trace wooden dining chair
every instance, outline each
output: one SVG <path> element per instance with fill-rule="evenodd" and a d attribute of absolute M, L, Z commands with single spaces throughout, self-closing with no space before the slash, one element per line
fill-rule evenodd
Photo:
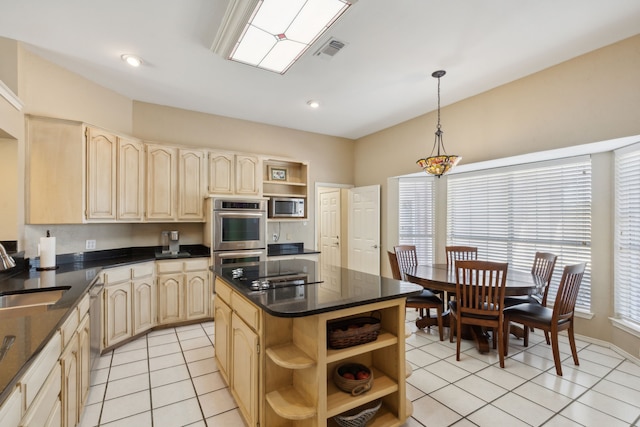
<path fill-rule="evenodd" d="M 557 375 L 562 376 L 562 370 L 559 349 L 558 333 L 567 329 L 574 364 L 579 365 L 574 335 L 574 311 L 580 286 L 586 267 L 586 262 L 573 265 L 565 266 L 556 297 L 553 308 L 546 307 L 540 304 L 527 303 L 515 305 L 504 309 L 504 325 L 505 333 L 509 328 L 510 322 L 516 322 L 524 325 L 524 347 L 528 346 L 529 327 L 538 328 L 550 334 L 553 356 Z M 504 334 L 505 355 L 508 351 L 508 334 Z"/>
<path fill-rule="evenodd" d="M 447 265 L 453 268 L 457 260 L 477 260 L 477 247 L 469 246 L 445 246 L 446 254 L 446 261 Z"/>
<path fill-rule="evenodd" d="M 531 270 L 531 273 L 538 287 L 535 294 L 526 296 L 511 296 L 505 297 L 505 307 L 510 307 L 517 304 L 527 303 L 547 305 L 547 300 L 549 287 L 553 274 L 557 258 L 555 254 L 547 252 L 536 252 Z M 550 344 L 549 333 L 545 330 L 544 333 L 547 344 Z M 534 328 L 530 328 L 532 332 Z"/>
<path fill-rule="evenodd" d="M 418 310 L 421 318 L 426 314 L 430 318 L 430 309 L 435 309 L 440 341 L 444 341 L 443 334 L 443 320 L 442 316 L 443 310 L 443 301 L 435 294 L 430 290 L 424 289 L 420 295 L 407 297 L 406 304 L 406 308 L 414 308 Z M 411 266 L 413 255 L 407 255 L 402 251 L 410 251 L 410 247 L 405 245 L 394 247 L 394 252 L 388 251 L 388 255 L 391 267 L 393 278 L 399 280 L 406 280 L 405 276 L 402 270 L 395 251 L 395 248 L 402 248 L 399 252 L 403 252 L 405 263 L 405 268 Z M 415 265 L 417 265 L 417 256 L 415 256 Z M 412 247 L 415 255 L 415 246 Z"/>
<path fill-rule="evenodd" d="M 493 348 L 497 346 L 500 360 L 500 366 L 504 369 L 505 342 L 503 338 L 504 328 L 503 308 L 505 292 L 508 263 L 500 263 L 487 261 L 469 260 L 457 260 L 455 266 L 457 299 L 449 302 L 451 321 L 450 342 L 453 342 L 453 332 L 456 332 L 456 360 L 460 361 L 461 331 L 463 324 L 480 327 L 493 328 Z"/>

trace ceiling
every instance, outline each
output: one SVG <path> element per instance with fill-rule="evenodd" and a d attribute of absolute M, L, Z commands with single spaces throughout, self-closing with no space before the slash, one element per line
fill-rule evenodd
<path fill-rule="evenodd" d="M 437 101 L 437 80 L 431 77 L 433 70 L 444 69 L 448 72 L 441 80 L 442 107 L 536 72 L 582 54 L 640 33 L 640 0 L 359 0 L 284 76 L 226 60 L 210 50 L 229 0 L 0 0 L 0 36 L 24 42 L 29 49 L 48 60 L 131 99 L 324 134 L 356 139 L 436 109 Z M 312 55 L 331 36 L 348 45 L 330 60 Z M 128 67 L 119 57 L 127 52 L 143 57 L 144 65 L 136 69 Z M 314 110 L 306 106 L 310 99 L 320 101 L 321 107 Z"/>

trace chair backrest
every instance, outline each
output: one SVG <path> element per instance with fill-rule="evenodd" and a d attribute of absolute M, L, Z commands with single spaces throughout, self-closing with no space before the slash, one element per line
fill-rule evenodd
<path fill-rule="evenodd" d="M 549 287 L 553 274 L 557 258 L 555 254 L 544 252 L 536 252 L 533 265 L 532 266 L 531 273 L 540 282 L 542 298 L 542 305 L 546 306 Z"/>
<path fill-rule="evenodd" d="M 455 263 L 456 279 L 456 303 L 460 314 L 481 315 L 494 314 L 499 317 L 503 308 L 505 292 L 508 263 L 472 260 L 460 260 Z"/>
<path fill-rule="evenodd" d="M 446 246 L 446 259 L 447 265 L 451 267 L 455 266 L 456 261 L 461 260 L 477 260 L 477 247 L 467 246 Z"/>
<path fill-rule="evenodd" d="M 394 250 L 397 260 L 402 278 L 402 280 L 405 280 L 405 276 L 404 272 L 409 268 L 414 267 L 418 265 L 416 247 L 413 245 L 398 245 L 394 246 Z"/>
<path fill-rule="evenodd" d="M 393 278 L 397 280 L 401 280 L 402 278 L 402 274 L 401 274 L 397 258 L 395 253 L 391 251 L 387 251 L 391 268 Z"/>
<path fill-rule="evenodd" d="M 573 316 L 579 290 L 586 266 L 586 263 L 580 263 L 578 264 L 565 266 L 563 272 L 554 304 L 553 309 L 553 321 L 558 322 L 571 319 Z"/>

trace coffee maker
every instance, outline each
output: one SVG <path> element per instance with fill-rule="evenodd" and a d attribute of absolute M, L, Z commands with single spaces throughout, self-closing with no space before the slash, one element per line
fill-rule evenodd
<path fill-rule="evenodd" d="M 162 254 L 177 255 L 179 254 L 180 245 L 179 242 L 179 231 L 176 230 L 172 231 L 162 231 L 161 235 L 162 245 Z"/>

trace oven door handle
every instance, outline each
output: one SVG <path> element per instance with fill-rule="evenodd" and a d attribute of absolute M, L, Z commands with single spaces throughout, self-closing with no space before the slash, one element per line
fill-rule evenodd
<path fill-rule="evenodd" d="M 216 254 L 220 259 L 229 258 L 236 258 L 240 257 L 244 258 L 254 256 L 261 256 L 264 254 L 264 250 L 255 251 L 247 250 L 243 250 L 241 251 L 224 251 L 216 252 Z"/>
<path fill-rule="evenodd" d="M 242 217 L 253 218 L 251 217 L 259 218 L 263 218 L 266 216 L 266 212 L 253 213 L 247 212 L 215 212 L 216 215 L 221 218 L 226 217 Z"/>

